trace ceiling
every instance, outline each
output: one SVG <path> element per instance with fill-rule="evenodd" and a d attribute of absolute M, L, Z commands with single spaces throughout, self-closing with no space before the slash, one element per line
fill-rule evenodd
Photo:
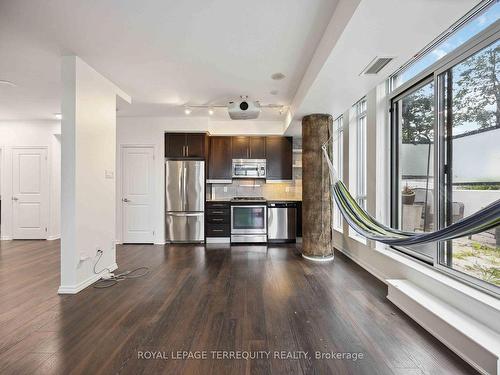
<path fill-rule="evenodd" d="M 263 103 L 290 104 L 337 4 L 337 0 L 258 0 L 242 3 L 229 0 L 138 0 L 2 0 L 0 4 L 0 79 L 15 82 L 15 87 L 0 85 L 0 120 L 33 119 L 52 119 L 60 109 L 61 82 L 60 77 L 60 59 L 62 55 L 76 54 L 133 97 L 131 105 L 119 104 L 118 116 L 142 116 L 183 115 L 183 104 L 224 104 L 229 100 L 244 94 Z M 275 110 L 266 110 L 262 119 L 285 119 Z M 285 80 L 275 81 L 269 77 L 278 71 L 286 75 Z M 227 118 L 225 111 L 218 111 L 217 118 Z M 277 89 L 278 95 L 269 94 Z"/>
<path fill-rule="evenodd" d="M 329 113 L 335 117 L 339 116 L 371 90 L 384 81 L 402 65 L 479 3 L 479 0 L 362 0 L 355 10 L 347 25 L 323 62 L 313 73 L 315 78 L 310 82 L 302 82 L 301 86 L 307 83 L 307 87 L 300 87 L 298 92 L 306 92 L 304 96 L 294 100 L 288 120 L 286 134 L 295 136 L 301 134 L 301 120 L 304 115 L 312 113 Z M 360 76 L 361 71 L 377 56 L 387 56 L 396 57 L 379 74 L 372 76 Z"/>

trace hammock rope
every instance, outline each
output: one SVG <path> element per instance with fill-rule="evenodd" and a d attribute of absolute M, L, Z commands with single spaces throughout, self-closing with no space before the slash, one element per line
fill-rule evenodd
<path fill-rule="evenodd" d="M 328 140 L 322 147 L 323 154 L 328 166 L 330 179 L 331 194 L 342 215 L 349 225 L 359 234 L 369 239 L 395 246 L 404 246 L 420 244 L 432 242 L 447 241 L 461 237 L 473 235 L 493 228 L 500 225 L 500 199 L 494 202 L 473 214 L 446 227 L 432 232 L 410 232 L 398 230 L 387 226 L 379 222 L 358 204 L 342 181 L 340 181 L 328 153 L 328 143 L 332 140 Z"/>

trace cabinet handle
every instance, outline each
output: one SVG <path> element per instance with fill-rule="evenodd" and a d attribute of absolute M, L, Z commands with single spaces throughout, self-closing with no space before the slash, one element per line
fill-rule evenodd
<path fill-rule="evenodd" d="M 222 214 L 225 212 L 221 211 L 212 211 L 212 214 Z"/>
<path fill-rule="evenodd" d="M 211 220 L 216 221 L 222 221 L 225 219 L 219 218 L 214 218 Z"/>
<path fill-rule="evenodd" d="M 219 229 L 214 229 L 211 231 L 216 232 L 223 232 L 223 230 Z"/>
<path fill-rule="evenodd" d="M 189 156 L 189 145 L 186 145 L 186 156 Z"/>

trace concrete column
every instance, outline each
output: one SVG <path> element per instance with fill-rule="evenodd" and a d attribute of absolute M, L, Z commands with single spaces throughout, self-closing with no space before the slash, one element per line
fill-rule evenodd
<path fill-rule="evenodd" d="M 303 256 L 308 259 L 321 261 L 333 259 L 333 252 L 331 222 L 331 205 L 328 167 L 322 153 L 322 145 L 330 138 L 333 120 L 331 115 L 325 114 L 313 114 L 304 117 L 302 121 L 302 174 L 303 201 L 302 205 L 303 225 Z"/>

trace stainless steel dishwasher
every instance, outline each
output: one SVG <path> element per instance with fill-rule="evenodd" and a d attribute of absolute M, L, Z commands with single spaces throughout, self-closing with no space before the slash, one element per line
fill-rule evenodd
<path fill-rule="evenodd" d="M 275 243 L 296 242 L 297 211 L 297 202 L 267 202 L 268 228 L 267 238 L 269 243 Z"/>

